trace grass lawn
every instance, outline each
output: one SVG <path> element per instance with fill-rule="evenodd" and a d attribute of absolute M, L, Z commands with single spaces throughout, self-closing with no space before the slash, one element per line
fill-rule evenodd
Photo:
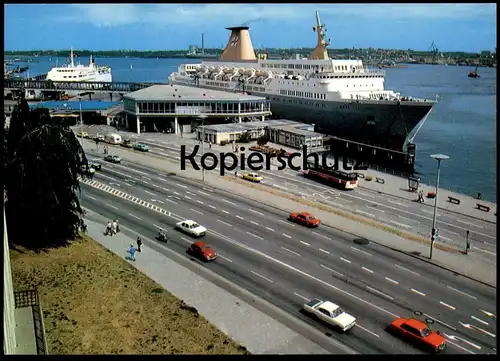
<path fill-rule="evenodd" d="M 248 354 L 245 348 L 234 342 L 204 318 L 124 260 L 112 253 L 90 238 L 84 235 L 81 240 L 72 242 L 69 246 L 37 254 L 23 249 L 10 250 L 14 291 L 38 288 L 44 313 L 47 342 L 50 354 Z"/>

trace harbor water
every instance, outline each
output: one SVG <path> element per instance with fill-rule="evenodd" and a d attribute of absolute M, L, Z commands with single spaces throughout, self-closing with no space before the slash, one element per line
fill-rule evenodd
<path fill-rule="evenodd" d="M 417 145 L 416 170 L 425 181 L 435 184 L 436 170 L 436 161 L 430 158 L 431 154 L 440 153 L 448 155 L 450 159 L 442 163 L 440 181 L 442 187 L 463 193 L 472 194 L 481 193 L 483 198 L 496 202 L 496 68 L 479 68 L 480 79 L 468 78 L 467 74 L 473 69 L 468 67 L 435 65 L 408 65 L 408 68 L 394 68 L 386 69 L 385 87 L 409 96 L 435 99 L 437 94 L 439 101 L 413 142 Z M 155 82 L 166 83 L 170 73 L 177 70 L 178 65 L 182 63 L 198 63 L 197 59 L 153 59 L 131 58 L 97 58 L 96 63 L 112 67 L 113 81 L 134 82 Z M 36 63 L 29 63 L 29 77 L 48 72 L 56 63 L 60 65 L 66 63 L 68 59 L 58 58 L 39 57 Z M 87 63 L 89 59 L 83 58 L 82 62 Z"/>

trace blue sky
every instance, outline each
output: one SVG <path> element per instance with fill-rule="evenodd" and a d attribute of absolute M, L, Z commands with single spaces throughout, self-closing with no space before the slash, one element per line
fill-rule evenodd
<path fill-rule="evenodd" d="M 4 34 L 6 50 L 53 49 L 67 49 L 71 47 L 78 49 L 101 50 L 117 49 L 158 50 L 187 49 L 190 44 L 201 45 L 201 33 L 205 33 L 205 47 L 219 47 L 226 44 L 229 34 L 225 27 L 245 24 L 249 24 L 254 48 L 267 47 L 314 47 L 316 39 L 311 27 L 315 24 L 315 9 L 319 10 L 322 23 L 326 24 L 327 34 L 331 39 L 331 48 L 388 48 L 428 50 L 433 40 L 441 51 L 469 51 L 494 50 L 496 43 L 496 4 L 273 4 L 88 4 L 70 5 L 48 4 L 5 4 Z"/>

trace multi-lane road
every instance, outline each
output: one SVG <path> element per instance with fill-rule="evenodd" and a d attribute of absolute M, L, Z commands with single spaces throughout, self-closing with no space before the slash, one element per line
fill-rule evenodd
<path fill-rule="evenodd" d="M 167 228 L 170 238 L 168 247 L 183 254 L 193 239 L 172 229 L 174 224 L 182 219 L 192 219 L 210 229 L 204 240 L 220 253 L 220 258 L 206 267 L 278 306 L 298 318 L 331 335 L 361 353 L 418 353 L 423 352 L 386 333 L 385 328 L 396 317 L 415 317 L 435 323 L 430 326 L 443 332 L 447 338 L 449 346 L 445 353 L 496 353 L 496 290 L 373 243 L 359 244 L 353 236 L 325 226 L 312 230 L 288 222 L 286 213 L 259 203 L 232 195 L 196 182 L 152 170 L 147 167 L 126 162 L 116 165 L 104 163 L 102 171 L 97 172 L 91 185 L 83 184 L 83 205 L 111 219 L 118 218 L 121 223 L 152 239 L 156 236 L 158 227 Z M 340 304 L 358 318 L 358 325 L 348 333 L 340 334 L 299 313 L 301 304 L 314 297 L 331 300 Z M 157 212 L 161 208 L 167 212 Z"/>

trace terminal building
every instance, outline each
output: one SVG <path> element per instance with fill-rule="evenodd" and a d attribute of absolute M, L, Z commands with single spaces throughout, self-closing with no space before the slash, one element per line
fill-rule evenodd
<path fill-rule="evenodd" d="M 204 89 L 193 87 L 183 86 L 173 85 L 156 85 L 124 95 L 124 104 L 125 124 L 127 129 L 135 131 L 139 134 L 146 131 L 172 131 L 176 134 L 191 133 L 193 128 L 201 124 L 204 118 L 207 123 L 216 122 L 234 122 L 241 123 L 246 119 L 258 118 L 263 121 L 264 117 L 271 114 L 269 101 L 264 97 L 260 97 L 243 94 Z"/>

